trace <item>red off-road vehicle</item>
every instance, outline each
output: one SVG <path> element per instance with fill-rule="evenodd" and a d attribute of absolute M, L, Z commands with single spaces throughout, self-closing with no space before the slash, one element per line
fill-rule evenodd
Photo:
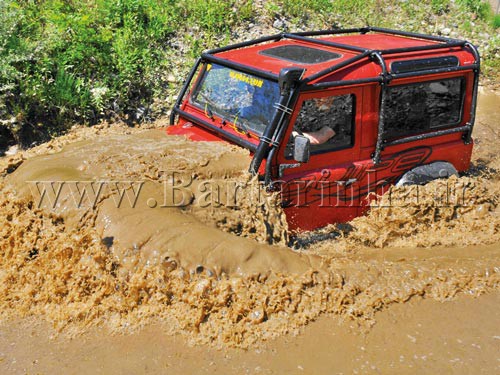
<path fill-rule="evenodd" d="M 469 169 L 473 143 L 471 137 L 475 115 L 480 59 L 477 49 L 466 41 L 372 27 L 365 28 L 278 34 L 205 52 L 193 67 L 172 111 L 168 133 L 187 136 L 196 141 L 227 141 L 251 150 L 250 172 L 259 175 L 268 185 L 281 187 L 286 214 L 291 228 L 308 230 L 337 222 L 344 222 L 362 214 L 368 205 L 368 192 L 382 193 L 391 184 L 424 183 L 432 179 L 451 175 Z"/>

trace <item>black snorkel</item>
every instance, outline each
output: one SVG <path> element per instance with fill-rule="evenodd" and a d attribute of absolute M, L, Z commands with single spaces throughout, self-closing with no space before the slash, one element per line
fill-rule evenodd
<path fill-rule="evenodd" d="M 294 67 L 281 69 L 278 82 L 280 89 L 280 95 L 279 102 L 274 104 L 275 109 L 272 122 L 265 130 L 263 134 L 260 138 L 260 142 L 256 150 L 248 171 L 253 175 L 257 175 L 262 162 L 267 156 L 272 148 L 279 146 L 279 140 L 275 139 L 276 130 L 280 128 L 287 115 L 291 115 L 292 109 L 289 107 L 294 96 L 294 92 L 297 87 L 300 80 L 304 73 L 305 69 Z"/>

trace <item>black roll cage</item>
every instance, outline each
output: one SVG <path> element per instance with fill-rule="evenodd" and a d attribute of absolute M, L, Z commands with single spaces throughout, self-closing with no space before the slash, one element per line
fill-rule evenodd
<path fill-rule="evenodd" d="M 294 104 L 297 97 L 297 91 L 315 90 L 341 86 L 357 85 L 376 82 L 381 85 L 378 132 L 375 150 L 372 156 L 374 164 L 379 164 L 384 147 L 452 133 L 463 132 L 464 143 L 470 143 L 476 112 L 480 65 L 480 56 L 476 47 L 467 41 L 376 27 L 325 30 L 293 33 L 281 33 L 206 51 L 197 59 L 186 80 L 181 90 L 170 115 L 170 125 L 174 125 L 176 114 L 201 122 L 203 126 L 215 127 L 207 122 L 192 118 L 188 113 L 179 108 L 201 63 L 209 62 L 214 63 L 262 78 L 277 82 L 279 78 L 277 74 L 257 69 L 251 66 L 231 61 L 215 56 L 219 53 L 268 42 L 274 42 L 286 39 L 302 41 L 318 45 L 338 48 L 357 53 L 355 56 L 296 82 L 298 90 L 293 90 L 288 104 Z M 384 141 L 384 105 L 386 93 L 386 87 L 393 79 L 459 71 L 470 70 L 474 71 L 473 95 L 469 122 L 463 126 L 451 129 L 434 131 L 391 141 Z M 389 73 L 384 56 L 394 54 L 450 48 L 460 48 L 470 50 L 476 60 L 471 65 L 435 68 L 402 73 Z M 371 32 L 381 33 L 439 42 L 435 44 L 380 50 L 376 50 L 313 38 L 317 36 L 321 36 L 356 33 L 365 34 Z M 369 59 L 381 65 L 382 72 L 376 77 L 342 81 L 310 83 L 334 72 L 365 59 Z M 226 137 L 237 144 L 255 151 L 256 147 L 252 144 L 228 132 L 222 131 Z M 269 151 L 268 162 L 272 157 L 275 149 L 284 135 L 284 131 L 277 131 L 273 138 L 273 148 Z M 282 123 L 276 129 L 283 129 L 291 116 L 281 116 Z M 266 181 L 270 181 L 271 168 L 267 166 L 265 176 Z M 253 165 L 252 172 L 255 173 L 259 166 Z M 223 129 L 216 128 L 219 133 Z M 280 112 L 275 115 L 280 117 Z"/>

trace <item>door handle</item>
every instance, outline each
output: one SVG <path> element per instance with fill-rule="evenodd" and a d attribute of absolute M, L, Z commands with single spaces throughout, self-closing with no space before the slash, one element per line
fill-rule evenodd
<path fill-rule="evenodd" d="M 284 176 L 283 175 L 284 170 L 291 168 L 296 168 L 301 166 L 301 164 L 299 163 L 295 163 L 293 164 L 280 164 L 279 167 L 279 176 L 280 178 Z"/>
<path fill-rule="evenodd" d="M 353 178 L 352 179 L 336 181 L 337 184 L 341 186 L 346 186 L 346 187 L 351 185 L 356 182 L 357 182 L 357 179 Z"/>

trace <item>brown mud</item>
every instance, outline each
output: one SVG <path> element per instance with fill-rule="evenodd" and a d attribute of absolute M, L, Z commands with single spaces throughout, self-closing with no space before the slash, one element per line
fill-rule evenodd
<path fill-rule="evenodd" d="M 99 326 L 115 332 L 125 332 L 156 323 L 164 333 L 181 333 L 189 342 L 249 348 L 289 332 L 299 332 L 304 326 L 326 314 L 334 314 L 342 320 L 352 320 L 362 331 L 373 325 L 376 312 L 420 296 L 444 302 L 462 294 L 477 296 L 500 289 L 500 243 L 498 135 L 499 96 L 493 93 L 481 93 L 476 131 L 476 145 L 471 175 L 432 183 L 420 189 L 417 201 L 415 188 L 395 189 L 375 202 L 368 215 L 351 221 L 352 231 L 335 240 L 321 241 L 297 252 L 287 247 L 287 227 L 276 196 L 267 195 L 245 174 L 250 159 L 246 151 L 221 143 L 190 142 L 180 137 L 167 137 L 162 130 L 137 130 L 114 125 L 78 131 L 51 143 L 1 159 L 0 236 L 0 311 L 5 325 L 14 318 L 42 317 L 65 334 L 80 333 Z M 83 188 L 95 193 L 79 202 L 78 198 Z M 41 203 L 40 187 L 48 189 Z M 58 203 L 51 201 L 60 192 Z"/>
<path fill-rule="evenodd" d="M 341 324 L 333 317 L 322 317 L 308 325 L 300 336 L 286 335 L 245 351 L 228 348 L 221 350 L 205 346 L 188 346 L 182 337 L 162 334 L 164 328 L 159 325 L 151 325 L 136 333 L 110 336 L 97 329 L 92 329 L 71 341 L 61 335 L 54 335 L 53 329 L 38 321 L 12 322 L 0 332 L 0 372 L 8 374 L 234 374 L 472 374 L 496 374 L 500 368 L 498 355 L 500 347 L 500 310 L 500 293 L 496 292 L 477 298 L 459 296 L 453 300 L 442 303 L 429 299 L 415 298 L 403 304 L 395 304 L 377 315 L 377 323 L 366 335 L 353 324 Z"/>

